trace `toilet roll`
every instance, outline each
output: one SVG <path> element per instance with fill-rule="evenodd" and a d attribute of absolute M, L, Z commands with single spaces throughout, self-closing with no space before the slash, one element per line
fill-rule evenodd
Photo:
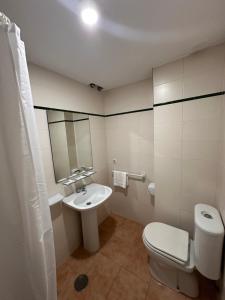
<path fill-rule="evenodd" d="M 155 194 L 155 184 L 156 183 L 152 182 L 148 185 L 148 190 L 150 194 L 154 196 Z"/>

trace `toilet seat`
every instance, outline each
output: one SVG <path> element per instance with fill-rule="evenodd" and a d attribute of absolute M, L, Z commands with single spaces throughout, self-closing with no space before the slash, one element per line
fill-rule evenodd
<path fill-rule="evenodd" d="M 144 230 L 143 235 L 143 240 L 145 244 L 150 250 L 155 252 L 181 265 L 187 265 L 189 258 L 189 234 L 185 231 L 166 224 L 161 223 L 157 222 L 154 222 L 147 225 Z"/>
<path fill-rule="evenodd" d="M 195 270 L 195 244 L 193 240 L 189 239 L 189 235 L 186 231 L 161 223 L 155 222 L 147 225 L 143 232 L 143 241 L 146 248 L 149 253 L 150 258 L 149 263 L 150 274 L 158 281 L 167 286 L 184 294 L 194 298 L 199 296 L 198 279 Z"/>

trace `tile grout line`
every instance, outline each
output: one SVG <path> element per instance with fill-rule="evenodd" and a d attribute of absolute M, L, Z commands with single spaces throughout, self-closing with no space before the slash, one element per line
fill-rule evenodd
<path fill-rule="evenodd" d="M 122 268 L 122 266 L 120 266 L 118 271 L 114 279 L 113 280 L 108 292 L 107 291 L 106 298 L 107 299 L 111 291 L 114 284 L 115 280 L 117 276 L 120 272 Z"/>

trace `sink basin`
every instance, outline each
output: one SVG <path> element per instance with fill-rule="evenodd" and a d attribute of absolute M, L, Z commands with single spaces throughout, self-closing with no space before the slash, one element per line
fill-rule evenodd
<path fill-rule="evenodd" d="M 63 201 L 66 205 L 74 209 L 79 211 L 83 211 L 93 209 L 102 204 L 103 202 L 109 198 L 112 193 L 112 189 L 109 187 L 102 185 L 94 183 L 91 184 L 86 186 L 86 191 L 84 191 L 79 193 L 75 193 L 69 196 L 64 198 Z"/>
<path fill-rule="evenodd" d="M 90 252 L 96 252 L 99 248 L 99 236 L 98 229 L 97 210 L 96 208 L 101 205 L 109 198 L 112 193 L 112 189 L 106 186 L 94 183 L 93 183 L 86 186 L 86 190 L 79 193 L 75 193 L 63 199 L 63 203 L 71 208 L 80 212 L 81 213 L 82 227 L 84 248 Z"/>

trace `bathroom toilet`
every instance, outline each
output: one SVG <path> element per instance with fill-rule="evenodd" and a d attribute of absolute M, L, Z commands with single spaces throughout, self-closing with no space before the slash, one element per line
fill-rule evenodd
<path fill-rule="evenodd" d="M 203 204 L 197 204 L 195 207 L 195 214 L 194 218 L 195 224 L 195 233 L 194 240 L 190 240 L 188 232 L 163 223 L 155 222 L 148 224 L 143 231 L 143 242 L 149 253 L 150 257 L 150 271 L 153 277 L 157 280 L 171 288 L 179 291 L 191 297 L 197 297 L 199 293 L 198 284 L 198 280 L 196 274 L 196 269 L 203 275 L 209 279 L 216 280 L 220 279 L 220 273 L 224 233 L 224 227 L 219 212 L 213 207 Z"/>

